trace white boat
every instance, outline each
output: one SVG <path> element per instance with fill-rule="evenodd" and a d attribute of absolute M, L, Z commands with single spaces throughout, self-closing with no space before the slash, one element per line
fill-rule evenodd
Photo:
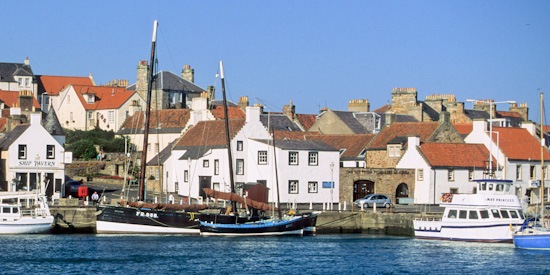
<path fill-rule="evenodd" d="M 45 197 L 32 192 L 2 192 L 0 195 L 0 234 L 28 234 L 49 233 L 54 223 L 54 218 L 51 214 L 48 206 Z"/>
<path fill-rule="evenodd" d="M 512 242 L 513 232 L 517 230 L 525 220 L 519 198 L 514 194 L 515 189 L 511 180 L 483 179 L 474 181 L 477 185 L 476 193 L 472 194 L 443 194 L 441 206 L 445 209 L 441 219 L 414 219 L 413 224 L 416 238 L 462 241 L 495 242 Z"/>

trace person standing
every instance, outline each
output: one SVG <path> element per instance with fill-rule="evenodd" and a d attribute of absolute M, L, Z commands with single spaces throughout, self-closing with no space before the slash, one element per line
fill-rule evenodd
<path fill-rule="evenodd" d="M 94 192 L 91 197 L 92 201 L 95 206 L 97 206 L 99 202 L 99 196 L 97 192 L 98 191 L 94 191 Z"/>
<path fill-rule="evenodd" d="M 172 193 L 170 193 L 169 196 L 168 200 L 170 204 L 173 204 L 174 202 L 174 197 Z"/>

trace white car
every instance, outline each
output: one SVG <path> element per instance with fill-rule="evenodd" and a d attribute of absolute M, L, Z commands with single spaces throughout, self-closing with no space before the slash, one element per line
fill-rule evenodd
<path fill-rule="evenodd" d="M 355 200 L 354 205 L 359 208 L 360 208 L 362 204 L 364 208 L 374 207 L 373 206 L 375 203 L 377 207 L 388 207 L 392 205 L 391 200 L 388 196 L 380 194 L 370 194 L 360 199 Z"/>

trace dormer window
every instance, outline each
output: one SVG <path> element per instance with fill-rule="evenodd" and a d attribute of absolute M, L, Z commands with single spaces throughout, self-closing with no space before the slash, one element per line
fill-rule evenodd
<path fill-rule="evenodd" d="M 95 96 L 92 94 L 88 94 L 87 97 L 87 103 L 94 103 L 95 101 Z"/>
<path fill-rule="evenodd" d="M 394 144 L 390 145 L 387 145 L 388 157 L 391 158 L 397 158 L 401 156 L 401 145 L 399 144 Z"/>
<path fill-rule="evenodd" d="M 362 150 L 358 156 L 359 157 L 363 158 L 364 157 L 365 157 L 367 150 L 366 148 Z"/>

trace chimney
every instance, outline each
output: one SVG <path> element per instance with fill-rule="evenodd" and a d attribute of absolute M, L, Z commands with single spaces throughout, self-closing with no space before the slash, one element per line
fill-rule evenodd
<path fill-rule="evenodd" d="M 30 114 L 31 120 L 30 118 L 31 125 L 41 125 L 41 113 L 32 113 Z"/>
<path fill-rule="evenodd" d="M 368 100 L 366 99 L 357 99 L 353 100 L 350 100 L 348 103 L 348 111 L 353 112 L 369 112 L 370 110 L 370 104 Z"/>
<path fill-rule="evenodd" d="M 476 132 L 479 133 L 485 133 L 487 130 L 487 124 L 485 120 L 483 119 L 475 119 L 473 122 L 473 126 L 472 133 Z"/>
<path fill-rule="evenodd" d="M 261 108 L 256 106 L 252 107 L 246 107 L 246 122 L 248 123 L 254 121 L 255 121 L 259 122 L 260 118 L 260 112 Z"/>
<path fill-rule="evenodd" d="M 26 112 L 30 112 L 34 111 L 33 100 L 33 96 L 32 91 L 26 90 L 21 90 L 19 93 L 18 103 L 19 103 L 20 110 Z"/>
<path fill-rule="evenodd" d="M 439 119 L 440 124 L 446 123 L 450 123 L 450 113 L 446 111 L 442 111 L 440 114 Z"/>
<path fill-rule="evenodd" d="M 529 111 L 528 104 L 526 103 L 521 103 L 519 107 L 518 108 L 517 103 L 512 103 L 509 108 L 509 111 L 518 113 L 521 117 L 523 121 L 528 121 L 528 115 Z"/>
<path fill-rule="evenodd" d="M 30 61 L 28 57 L 26 57 L 24 61 L 24 65 L 30 66 Z"/>
<path fill-rule="evenodd" d="M 420 140 L 418 136 L 409 136 L 408 139 L 407 143 L 408 148 L 414 149 L 412 148 L 419 146 L 420 146 Z"/>
<path fill-rule="evenodd" d="M 215 87 L 213 86 L 207 86 L 207 92 L 209 96 L 210 101 L 215 99 Z"/>
<path fill-rule="evenodd" d="M 192 83 L 194 83 L 194 69 L 193 69 L 189 66 L 191 65 L 185 64 L 182 70 L 181 74 L 182 78 Z"/>
<path fill-rule="evenodd" d="M 239 107 L 244 110 L 249 106 L 249 101 L 248 96 L 244 96 L 240 97 L 238 104 Z"/>
<path fill-rule="evenodd" d="M 91 81 L 93 86 L 96 86 L 96 84 L 93 77 L 92 72 L 91 74 L 90 72 L 89 77 Z"/>
<path fill-rule="evenodd" d="M 284 114 L 292 120 L 295 119 L 295 105 L 294 107 L 293 103 L 291 99 L 289 105 L 284 105 L 283 108 L 283 114 Z"/>
<path fill-rule="evenodd" d="M 148 76 L 147 74 L 148 70 L 148 66 L 147 61 L 139 61 L 137 68 L 136 86 L 135 89 L 137 93 L 141 96 L 144 101 L 147 101 Z"/>

